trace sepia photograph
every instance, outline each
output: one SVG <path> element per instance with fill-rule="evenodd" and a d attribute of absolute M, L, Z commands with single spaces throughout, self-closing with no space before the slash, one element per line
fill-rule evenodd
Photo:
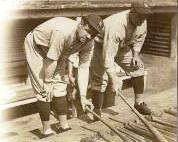
<path fill-rule="evenodd" d="M 0 114 L 0 141 L 3 142 L 177 142 L 177 33 L 178 19 L 177 0 L 0 0 Z"/>

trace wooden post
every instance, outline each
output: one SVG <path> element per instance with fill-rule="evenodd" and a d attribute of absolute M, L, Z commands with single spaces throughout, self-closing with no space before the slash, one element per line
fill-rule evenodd
<path fill-rule="evenodd" d="M 176 14 L 174 14 L 173 18 L 172 16 L 171 25 L 171 56 L 170 54 L 171 59 L 175 61 L 176 63 L 177 59 L 177 17 L 178 15 Z"/>

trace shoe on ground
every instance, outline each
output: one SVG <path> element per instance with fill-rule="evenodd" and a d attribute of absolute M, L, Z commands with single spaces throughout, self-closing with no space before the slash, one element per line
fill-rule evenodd
<path fill-rule="evenodd" d="M 50 136 L 55 134 L 55 132 L 50 128 L 48 129 L 44 132 L 43 130 L 41 133 L 43 138 Z"/>
<path fill-rule="evenodd" d="M 150 110 L 145 102 L 140 103 L 138 106 L 138 104 L 134 104 L 134 108 L 141 114 L 146 115 L 151 115 L 151 110 Z"/>

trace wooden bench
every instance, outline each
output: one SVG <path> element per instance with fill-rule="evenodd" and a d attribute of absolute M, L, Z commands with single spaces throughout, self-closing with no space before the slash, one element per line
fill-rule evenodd
<path fill-rule="evenodd" d="M 16 93 L 14 94 L 16 95 L 11 98 L 6 100 L 5 101 L 1 100 L 1 110 L 4 110 L 19 106 L 31 103 L 38 101 L 37 100 L 33 94 L 33 91 L 31 85 L 27 85 L 24 83 L 18 83 L 20 84 L 10 85 L 6 88 L 12 90 L 10 91 Z"/>
<path fill-rule="evenodd" d="M 36 97 L 33 95 L 33 91 L 31 85 L 27 85 L 24 83 L 18 83 L 20 84 L 10 85 L 9 88 L 10 89 L 16 93 L 17 95 L 17 97 L 10 100 L 11 101 L 5 102 L 0 104 L 1 106 L 1 110 L 4 110 L 19 106 L 28 104 L 33 103 L 37 101 Z M 129 80 L 132 78 L 129 76 L 122 76 L 121 79 L 124 81 Z M 145 83 L 146 85 L 147 75 L 147 71 L 145 71 Z"/>

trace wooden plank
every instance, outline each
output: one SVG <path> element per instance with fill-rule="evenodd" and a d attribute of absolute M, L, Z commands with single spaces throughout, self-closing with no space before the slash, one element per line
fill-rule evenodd
<path fill-rule="evenodd" d="M 160 40 L 164 42 L 169 42 L 170 41 L 170 37 L 163 37 L 156 35 L 150 35 L 149 32 L 146 38 L 146 40 L 149 39 L 155 40 L 159 40 L 160 42 Z"/>
<path fill-rule="evenodd" d="M 163 21 L 161 18 L 157 17 L 158 18 L 152 18 L 146 21 L 148 21 L 148 27 L 160 27 L 166 30 L 167 28 L 167 30 L 170 29 L 171 21 L 170 23 L 171 19 L 168 19 L 164 20 L 163 18 Z M 154 19 L 157 19 L 161 21 L 161 19 L 163 22 L 162 23 L 154 21 L 156 20 Z M 160 14 L 160 16 L 161 16 L 161 15 Z M 168 24 L 165 24 L 166 23 Z"/>
<path fill-rule="evenodd" d="M 170 33 L 171 31 L 170 26 L 169 29 L 165 29 L 164 27 L 164 29 L 158 26 L 159 27 L 154 27 L 148 26 L 148 31 L 155 31 L 165 33 Z"/>
<path fill-rule="evenodd" d="M 10 19 L 23 19 L 21 20 L 28 19 L 35 19 L 35 20 L 43 18 L 50 18 L 60 16 L 71 17 L 75 17 L 82 16 L 90 14 L 96 14 L 96 13 L 101 16 L 107 16 L 116 13 L 120 11 L 127 10 L 123 7 L 122 7 L 118 9 L 118 7 L 111 7 L 107 8 L 101 7 L 97 7 L 96 5 L 92 8 L 88 8 L 84 7 L 82 8 L 78 8 L 56 9 L 52 9 L 34 10 L 27 10 L 19 11 Z"/>
<path fill-rule="evenodd" d="M 13 92 L 16 94 L 16 95 L 11 98 L 10 98 L 6 100 L 1 100 L 1 104 L 4 105 L 12 105 L 14 102 L 16 105 L 16 102 L 21 101 L 27 100 L 35 97 L 33 92 L 32 87 L 31 85 L 27 85 L 24 83 L 19 83 L 15 84 L 7 85 L 7 89 L 8 88 Z M 27 102 L 29 102 L 28 100 Z"/>
<path fill-rule="evenodd" d="M 12 84 L 21 83 L 25 82 L 26 78 L 23 74 L 23 76 L 19 76 L 4 78 L 0 80 L 2 81 L 6 84 L 10 84 L 8 85 Z"/>
<path fill-rule="evenodd" d="M 153 46 L 150 46 L 146 48 L 143 50 L 148 50 L 156 52 L 160 52 L 169 54 L 169 50 L 167 49 L 157 48 Z"/>
<path fill-rule="evenodd" d="M 163 45 L 155 43 L 145 41 L 147 42 L 145 43 L 148 48 L 151 47 L 153 47 L 157 49 L 158 47 L 158 50 L 165 50 L 169 51 L 169 47 L 170 49 L 169 45 Z"/>
<path fill-rule="evenodd" d="M 24 69 L 17 69 L 7 70 L 4 75 L 2 73 L 0 76 L 1 79 L 5 79 L 8 80 L 14 77 L 18 77 L 16 78 L 20 77 L 24 77 L 27 76 L 27 71 L 24 67 Z"/>
<path fill-rule="evenodd" d="M 131 3 L 131 1 L 129 0 L 86 0 L 88 1 L 82 0 L 59 0 L 61 1 L 57 0 L 49 0 L 51 1 L 45 0 L 34 0 L 36 1 L 30 0 L 32 1 L 28 1 L 28 3 L 25 3 L 19 7 L 17 8 L 19 9 L 23 9 L 27 8 L 25 9 L 40 8 L 38 7 L 47 8 L 44 6 L 47 6 L 51 8 L 53 7 L 51 6 L 58 5 L 56 6 L 61 5 L 76 5 L 74 4 L 79 5 L 94 4 L 99 6 L 103 4 L 120 4 Z M 158 0 L 160 1 L 154 1 L 154 5 L 158 7 L 159 6 L 163 7 L 166 6 L 176 6 L 176 4 L 177 4 L 175 0 L 165 1 L 161 0 L 163 1 Z"/>
<path fill-rule="evenodd" d="M 10 55 L 7 55 L 5 59 L 2 61 L 6 62 L 19 61 L 25 60 L 25 56 L 24 52 L 17 52 L 19 53 L 14 53 Z"/>
<path fill-rule="evenodd" d="M 158 44 L 153 44 L 149 42 L 145 42 L 143 49 L 150 49 L 148 48 L 153 49 L 160 51 L 165 51 L 170 52 L 170 45 L 162 46 Z"/>
<path fill-rule="evenodd" d="M 45 1 L 47 2 L 43 1 L 37 1 L 22 5 L 19 7 L 17 8 L 20 10 L 25 10 L 23 9 L 32 10 L 39 9 L 37 10 L 46 9 L 65 9 L 72 8 L 74 9 L 79 8 L 90 7 L 90 8 L 98 6 L 96 7 L 121 7 L 125 6 L 126 7 L 130 7 L 131 5 L 129 0 L 125 0 L 124 2 L 118 1 L 112 1 L 108 0 L 104 1 L 98 1 L 96 4 L 96 1 L 88 1 L 82 0 L 84 1 Z M 112 4 L 115 3 L 115 5 Z"/>
<path fill-rule="evenodd" d="M 169 53 L 158 52 L 147 50 L 143 50 L 142 53 L 144 53 L 154 55 L 160 56 L 169 57 L 170 56 Z"/>
<path fill-rule="evenodd" d="M 149 34 L 152 35 L 156 35 L 166 37 L 170 37 L 170 33 L 166 33 L 160 32 L 149 31 Z"/>
<path fill-rule="evenodd" d="M 159 14 L 161 15 L 155 16 L 154 15 L 149 18 L 148 20 L 152 21 L 153 24 L 159 24 L 163 26 L 170 26 L 171 23 L 170 20 L 172 18 L 165 15 L 161 14 L 163 15 Z"/>
<path fill-rule="evenodd" d="M 27 75 L 27 70 L 24 66 L 24 68 L 14 68 L 6 71 L 5 75 L 1 75 L 0 73 L 0 78 L 6 78 L 7 79 L 12 77 L 25 76 Z"/>
<path fill-rule="evenodd" d="M 1 111 L 11 108 L 23 105 L 35 102 L 37 102 L 37 98 L 33 97 L 34 98 L 31 98 L 19 101 L 7 104 L 0 105 L 1 109 Z"/>
<path fill-rule="evenodd" d="M 15 83 L 17 84 L 8 85 L 9 88 L 13 88 L 11 89 L 14 90 L 16 92 L 20 92 L 31 89 L 32 88 L 31 85 L 27 85 L 26 83 Z"/>
<path fill-rule="evenodd" d="M 7 45 L 5 49 L 1 50 L 0 53 L 6 55 L 16 54 L 20 53 L 24 53 L 24 51 L 23 46 L 18 45 L 20 44 L 15 44 L 11 45 L 7 43 L 6 45 Z M 22 42 L 22 41 L 21 40 L 21 42 Z"/>
<path fill-rule="evenodd" d="M 38 1 L 38 0 L 34 2 L 29 1 L 26 3 L 14 8 L 12 14 L 7 18 L 12 19 L 21 19 L 36 18 L 34 19 L 40 18 L 60 16 L 73 16 L 75 17 L 80 15 L 81 16 L 87 14 L 89 10 L 93 11 L 98 14 L 105 15 L 110 15 L 113 9 L 116 13 L 116 8 L 119 12 L 120 11 L 124 9 L 127 9 L 131 7 L 131 1 L 129 0 L 114 0 L 92 1 L 88 0 L 74 1 L 55 1 L 51 0 L 45 1 Z M 157 3 L 157 0 L 153 2 L 158 4 L 154 5 L 153 4 L 152 11 L 155 13 L 164 13 L 168 13 L 172 12 L 177 13 L 177 3 L 175 2 L 171 2 L 165 3 L 163 0 L 161 3 Z M 57 13 L 53 12 L 57 10 Z M 104 12 L 108 11 L 107 12 L 107 13 Z M 44 14 L 39 14 L 42 13 Z M 73 15 L 71 14 L 74 13 Z"/>
<path fill-rule="evenodd" d="M 21 61 L 10 62 L 4 63 L 0 63 L 0 70 L 4 70 L 14 68 L 20 67 L 24 67 L 26 65 L 25 60 L 19 60 Z"/>
<path fill-rule="evenodd" d="M 156 7 L 153 7 L 152 9 L 152 13 L 163 13 L 164 15 L 165 11 L 167 13 L 171 13 L 169 14 L 174 13 L 176 13 L 177 9 L 177 6 L 160 6 Z"/>
<path fill-rule="evenodd" d="M 148 51 L 149 50 L 153 52 L 153 51 L 156 52 L 164 53 L 168 54 L 170 52 L 169 49 L 163 49 L 152 46 L 147 45 L 145 44 L 143 48 L 144 50 L 141 51 L 147 50 Z"/>
<path fill-rule="evenodd" d="M 169 48 L 168 47 L 170 44 L 170 42 L 166 41 L 159 40 L 155 40 L 153 37 L 153 39 L 147 38 L 145 42 L 147 43 L 145 44 L 150 44 L 148 43 L 152 44 L 150 43 L 154 44 L 161 45 L 165 46 L 165 48 Z M 164 47 L 163 46 L 163 48 L 164 48 Z"/>
<path fill-rule="evenodd" d="M 169 19 L 172 17 L 172 14 L 168 13 L 164 12 L 166 13 L 158 13 L 152 14 L 151 13 L 150 18 L 156 19 L 154 20 L 160 21 L 158 19 L 164 20 Z M 165 5 L 165 7 L 166 7 L 166 6 Z"/>

